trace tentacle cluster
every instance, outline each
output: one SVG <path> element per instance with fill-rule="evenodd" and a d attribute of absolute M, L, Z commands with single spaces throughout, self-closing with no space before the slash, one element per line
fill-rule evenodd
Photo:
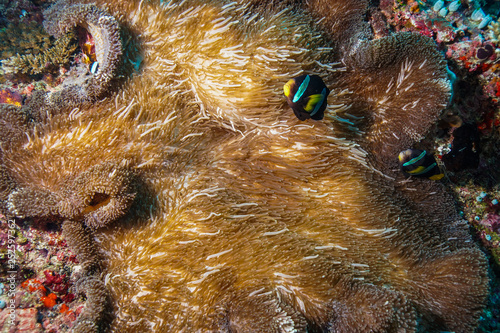
<path fill-rule="evenodd" d="M 378 164 L 386 165 L 390 168 L 394 168 L 395 162 L 387 164 L 387 160 L 395 160 L 392 156 L 397 156 L 400 151 L 411 147 L 422 138 L 436 121 L 449 101 L 452 87 L 448 77 L 446 63 L 432 40 L 413 33 L 402 33 L 369 41 L 361 41 L 344 56 L 344 61 L 354 73 L 347 77 L 351 85 L 356 87 L 355 92 L 367 101 L 366 109 L 369 113 L 360 111 L 364 118 L 364 129 L 367 133 L 368 149 L 377 152 L 376 157 L 384 162 Z"/>
<path fill-rule="evenodd" d="M 9 195 L 15 190 L 17 186 L 17 182 L 12 178 L 8 170 L 4 165 L 0 164 L 0 212 L 4 213 L 4 214 L 8 211 L 7 206 L 7 200 Z"/>
<path fill-rule="evenodd" d="M 83 173 L 70 183 L 64 191 L 68 196 L 59 203 L 59 213 L 63 216 L 73 219 L 82 217 L 85 225 L 93 229 L 102 227 L 124 215 L 133 202 L 135 195 L 134 189 L 132 185 L 133 175 L 128 169 L 111 162 L 98 165 Z"/>
<path fill-rule="evenodd" d="M 109 293 L 100 277 L 103 268 L 101 255 L 95 242 L 93 232 L 81 223 L 70 220 L 65 220 L 62 225 L 63 235 L 68 244 L 76 253 L 77 258 L 82 267 L 82 275 L 76 282 L 77 288 L 77 292 L 85 294 L 87 299 L 84 310 L 79 316 L 77 321 L 73 326 L 72 332 L 79 333 L 102 332 L 102 330 L 110 321 L 111 301 L 110 303 Z"/>
<path fill-rule="evenodd" d="M 16 145 L 26 139 L 26 133 L 28 130 L 28 124 L 29 118 L 27 114 L 20 108 L 13 105 L 5 104 L 0 104 L 0 138 L 1 150 L 9 149 L 14 145 Z"/>
<path fill-rule="evenodd" d="M 21 217 L 38 217 L 59 216 L 75 220 L 82 220 L 88 228 L 96 229 L 104 226 L 124 215 L 133 202 L 135 195 L 135 190 L 133 184 L 133 172 L 113 162 L 106 162 L 80 174 L 75 179 L 66 181 L 62 189 L 58 192 L 26 185 L 20 186 L 5 172 L 4 179 L 7 206 L 10 213 Z"/>
<path fill-rule="evenodd" d="M 95 277 L 87 277 L 80 280 L 77 288 L 79 293 L 85 293 L 87 299 L 84 311 L 79 316 L 72 329 L 72 333 L 95 333 L 102 332 L 109 326 L 111 305 L 108 292 L 102 280 Z"/>
<path fill-rule="evenodd" d="M 372 285 L 367 285 L 353 284 L 349 282 L 344 282 L 348 285 L 331 305 L 330 323 L 332 323 L 329 329 L 333 332 L 413 332 L 417 330 L 417 314 L 415 308 L 406 298 L 403 294 Z"/>

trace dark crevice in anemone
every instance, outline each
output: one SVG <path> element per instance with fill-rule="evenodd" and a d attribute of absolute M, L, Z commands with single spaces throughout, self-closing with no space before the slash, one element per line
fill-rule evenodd
<path fill-rule="evenodd" d="M 101 206 L 106 204 L 109 202 L 110 198 L 109 194 L 103 193 L 94 193 L 90 202 L 89 201 L 89 206 L 91 206 L 95 208 L 96 209 Z"/>
<path fill-rule="evenodd" d="M 141 177 L 136 177 L 134 180 L 132 185 L 136 194 L 134 199 L 128 211 L 119 221 L 121 229 L 135 228 L 141 225 L 146 224 L 151 217 L 159 213 L 159 204 L 157 200 L 157 194 L 150 184 L 146 183 Z"/>

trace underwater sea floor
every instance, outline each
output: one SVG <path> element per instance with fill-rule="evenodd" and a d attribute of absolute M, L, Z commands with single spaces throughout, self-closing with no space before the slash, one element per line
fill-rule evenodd
<path fill-rule="evenodd" d="M 426 145 L 432 148 L 446 174 L 443 181 L 454 194 L 463 218 L 469 222 L 471 232 L 489 257 L 492 282 L 489 303 L 481 319 L 477 332 L 500 332 L 500 87 L 500 2 L 489 1 L 414 1 L 382 0 L 372 7 L 368 19 L 377 38 L 398 31 L 413 31 L 433 38 L 447 59 L 450 75 L 454 80 L 454 95 L 441 120 L 425 140 Z M 74 293 L 73 283 L 81 268 L 62 237 L 60 227 L 53 221 L 37 221 L 9 220 L 0 214 L 0 332 L 68 332 L 84 305 L 83 296 Z M 50 5 L 50 1 L 38 0 L 22 0 L 16 1 L 0 0 L 0 103 L 19 105 L 36 90 L 56 90 L 63 81 L 86 71 L 90 73 L 96 56 L 92 36 L 78 31 L 56 40 L 41 28 L 43 10 Z M 16 309 L 15 323 L 11 323 L 11 310 Z M 49 49 L 57 51 L 58 58 L 47 53 Z"/>

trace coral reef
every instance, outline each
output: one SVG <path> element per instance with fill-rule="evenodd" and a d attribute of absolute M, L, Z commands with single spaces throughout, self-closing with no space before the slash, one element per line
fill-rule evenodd
<path fill-rule="evenodd" d="M 37 21 L 30 21 L 28 22 L 22 22 L 18 24 L 10 23 L 4 28 L 0 30 L 0 40 L 2 40 L 0 47 L 0 61 L 14 56 L 19 53 L 36 55 L 48 49 L 52 44 L 49 35 Z"/>
<path fill-rule="evenodd" d="M 0 313 L 0 326 L 3 331 L 11 332 L 13 331 L 26 333 L 41 332 L 68 332 L 75 322 L 84 307 L 84 298 L 75 296 L 73 282 L 68 278 L 72 271 L 79 271 L 75 257 L 68 248 L 62 236 L 60 231 L 54 230 L 50 223 L 44 226 L 29 221 L 21 222 L 8 221 L 5 217 L 0 215 L 0 270 L 2 278 L 9 277 L 0 286 L 0 300 L 10 305 L 10 300 L 14 300 L 15 312 L 14 324 L 10 323 L 9 308 L 4 308 Z M 9 239 L 15 239 L 17 248 L 15 258 L 15 265 L 11 267 L 8 262 L 7 246 Z M 15 231 L 15 237 L 8 237 L 11 230 Z M 12 272 L 15 272 L 12 280 Z"/>
<path fill-rule="evenodd" d="M 451 84 L 445 62 L 430 38 L 406 31 L 373 39 L 364 18 L 368 9 L 366 1 L 249 1 L 199 0 L 156 2 L 100 0 L 95 4 L 56 3 L 45 12 L 45 28 L 56 36 L 78 25 L 86 30 L 95 42 L 96 73 L 86 73 L 77 84 L 67 79 L 59 91 L 32 93 L 22 108 L 11 105 L 1 108 L 0 125 L 14 135 L 1 137 L 0 180 L 1 210 L 11 219 L 61 224 L 63 235 L 82 267 L 72 274 L 77 294 L 86 294 L 86 306 L 71 324 L 74 332 L 120 331 L 127 332 L 169 331 L 356 332 L 474 331 L 486 305 L 489 288 L 486 256 L 477 247 L 443 183 L 404 177 L 397 168 L 397 153 L 419 144 L 451 97 Z M 286 104 L 282 86 L 290 79 L 304 74 L 320 76 L 330 91 L 324 120 L 300 122 Z M 77 309 L 58 300 L 69 289 L 53 286 L 64 281 L 61 272 L 30 278 L 26 284 L 46 308 Z M 122 54 L 139 71 L 122 84 L 115 96 L 98 100 L 113 91 L 111 84 Z M 135 40 L 143 59 L 133 58 L 121 45 L 118 22 L 123 26 L 122 37 Z M 492 214 L 480 222 L 491 234 L 498 224 Z M 459 15 L 462 7 L 446 5 L 445 19 Z M 22 233 L 16 232 L 18 243 L 29 244 Z M 413 13 L 421 7 L 408 4 Z"/>
<path fill-rule="evenodd" d="M 34 21 L 40 23 L 42 22 L 41 6 L 47 1 L 43 0 L 20 0 L 16 1 L 4 0 L 0 0 L 0 28 L 11 23 L 16 23 L 26 21 Z"/>
<path fill-rule="evenodd" d="M 0 103 L 5 104 L 9 104 L 17 106 L 21 106 L 22 104 L 22 95 L 16 92 L 9 89 L 4 89 L 0 91 Z"/>
<path fill-rule="evenodd" d="M 76 49 L 77 45 L 74 41 L 74 34 L 68 33 L 55 41 L 53 46 L 36 55 L 32 54 L 21 55 L 17 55 L 2 61 L 2 68 L 5 73 L 14 73 L 37 74 L 46 72 L 50 66 L 58 68 L 69 63 L 70 57 Z"/>

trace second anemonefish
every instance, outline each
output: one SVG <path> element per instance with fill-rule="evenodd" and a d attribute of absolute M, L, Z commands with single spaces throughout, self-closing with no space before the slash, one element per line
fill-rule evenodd
<path fill-rule="evenodd" d="M 408 149 L 401 152 L 398 157 L 401 169 L 406 176 L 410 176 L 424 177 L 428 178 L 432 180 L 439 180 L 444 177 L 444 173 L 442 172 L 433 155 L 424 150 L 412 149 Z"/>
<path fill-rule="evenodd" d="M 317 75 L 303 75 L 288 81 L 284 86 L 284 92 L 287 102 L 292 109 L 297 118 L 302 121 L 310 118 L 314 120 L 319 120 L 323 119 L 327 103 L 327 97 L 330 91 L 326 86 L 322 79 Z"/>
<path fill-rule="evenodd" d="M 96 74 L 99 67 L 99 63 L 97 61 L 93 61 L 95 62 L 91 63 L 89 67 L 90 67 L 90 71 L 92 74 Z"/>

